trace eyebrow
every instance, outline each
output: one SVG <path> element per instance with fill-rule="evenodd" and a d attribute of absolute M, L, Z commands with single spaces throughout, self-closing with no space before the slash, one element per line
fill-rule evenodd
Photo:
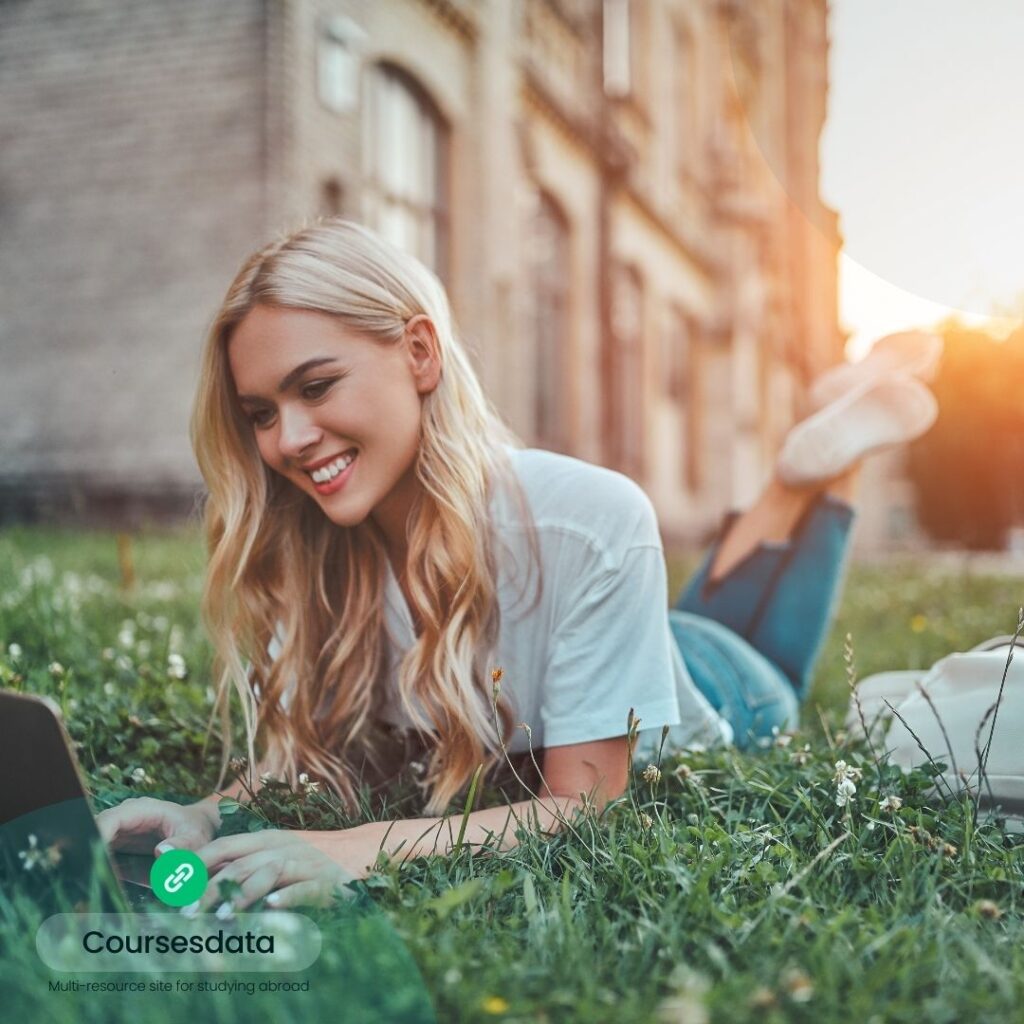
<path fill-rule="evenodd" d="M 278 384 L 276 390 L 278 394 L 283 394 L 294 383 L 310 370 L 323 365 L 338 362 L 334 357 L 315 357 L 304 362 L 285 375 Z M 239 395 L 238 400 L 242 403 L 257 403 L 265 401 L 257 396 L 245 395 Z"/>

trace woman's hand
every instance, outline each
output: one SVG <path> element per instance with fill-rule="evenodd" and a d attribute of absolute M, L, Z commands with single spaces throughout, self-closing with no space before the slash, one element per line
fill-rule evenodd
<path fill-rule="evenodd" d="M 109 847 L 127 852 L 159 854 L 169 848 L 197 850 L 210 842 L 217 830 L 216 808 L 211 805 L 198 804 L 184 805 L 148 797 L 128 798 L 120 804 L 101 812 L 96 819 L 102 837 Z"/>
<path fill-rule="evenodd" d="M 365 877 L 377 855 L 378 847 L 355 834 L 357 830 L 331 832 L 264 830 L 216 839 L 197 851 L 207 867 L 211 879 L 197 911 L 207 911 L 220 905 L 219 883 L 230 880 L 241 886 L 241 892 L 232 897 L 233 909 L 239 910 L 264 897 L 273 909 L 326 904 L 353 879 Z"/>

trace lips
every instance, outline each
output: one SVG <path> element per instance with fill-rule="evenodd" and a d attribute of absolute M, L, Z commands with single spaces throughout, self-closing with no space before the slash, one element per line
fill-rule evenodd
<path fill-rule="evenodd" d="M 351 452 L 356 452 L 356 448 L 352 447 L 341 452 L 325 458 L 313 463 L 299 467 L 305 472 L 309 473 L 328 465 L 345 455 Z"/>
<path fill-rule="evenodd" d="M 324 496 L 336 493 L 344 487 L 353 473 L 359 457 L 357 452 L 349 464 L 339 473 L 331 479 L 323 482 L 312 481 L 317 493 Z M 331 460 L 327 460 L 326 464 L 329 465 L 332 461 L 336 461 L 338 456 Z"/>

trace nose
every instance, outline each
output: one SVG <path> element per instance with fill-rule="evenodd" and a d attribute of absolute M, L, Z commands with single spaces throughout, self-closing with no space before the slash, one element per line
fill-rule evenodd
<path fill-rule="evenodd" d="M 321 440 L 323 434 L 307 410 L 281 408 L 280 413 L 280 430 L 278 442 L 281 454 L 287 459 L 296 460 Z"/>

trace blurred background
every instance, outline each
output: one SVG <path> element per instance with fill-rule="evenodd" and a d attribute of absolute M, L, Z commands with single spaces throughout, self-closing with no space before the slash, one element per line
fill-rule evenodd
<path fill-rule="evenodd" d="M 923 326 L 945 334 L 948 349 L 934 386 L 943 408 L 937 426 L 911 450 L 876 459 L 866 475 L 856 543 L 861 552 L 989 549 L 1024 558 L 1024 260 L 1018 112 L 1024 77 L 1013 50 L 1024 32 L 1024 11 L 948 0 L 758 0 L 91 0 L 3 0 L 0 24 L 0 524 L 54 522 L 121 527 L 186 520 L 201 489 L 186 433 L 202 337 L 241 259 L 264 241 L 321 214 L 340 214 L 370 225 L 425 260 L 443 279 L 488 393 L 523 440 L 627 472 L 652 496 L 668 545 L 689 546 L 708 537 L 723 511 L 756 496 L 814 375 L 843 358 L 861 358 L 879 334 Z"/>

